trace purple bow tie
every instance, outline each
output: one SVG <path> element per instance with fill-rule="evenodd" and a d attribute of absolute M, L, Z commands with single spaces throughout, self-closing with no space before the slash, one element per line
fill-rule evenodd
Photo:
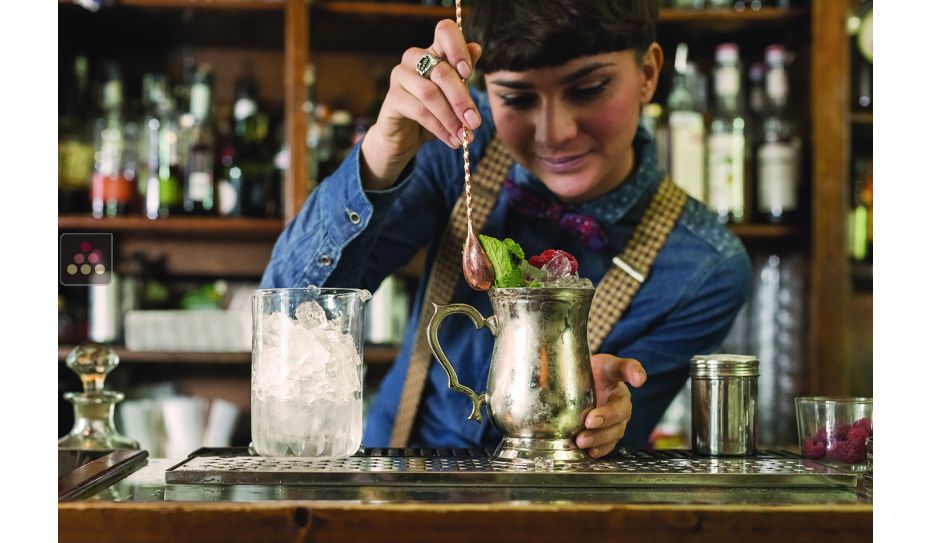
<path fill-rule="evenodd" d="M 557 224 L 563 229 L 571 233 L 590 249 L 601 252 L 606 246 L 606 237 L 600 224 L 590 216 L 565 211 L 565 206 L 525 187 L 518 185 L 507 177 L 503 187 L 504 196 L 508 204 L 514 209 L 522 214 L 534 217 L 543 218 Z"/>

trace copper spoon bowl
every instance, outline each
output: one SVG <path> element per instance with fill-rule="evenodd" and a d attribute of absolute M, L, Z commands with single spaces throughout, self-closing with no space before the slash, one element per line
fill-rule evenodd
<path fill-rule="evenodd" d="M 470 221 L 464 248 L 462 264 L 463 274 L 469 286 L 473 289 L 479 291 L 488 291 L 492 284 L 494 279 L 494 271 L 490 261 L 474 233 Z"/>

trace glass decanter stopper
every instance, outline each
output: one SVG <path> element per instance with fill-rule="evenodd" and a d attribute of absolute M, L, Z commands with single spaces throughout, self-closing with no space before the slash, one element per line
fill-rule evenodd
<path fill-rule="evenodd" d="M 74 406 L 75 422 L 69 434 L 58 440 L 58 449 L 103 450 L 111 450 L 120 448 L 139 449 L 139 442 L 117 433 L 114 423 L 114 406 L 124 398 L 124 394 L 119 392 L 104 390 L 105 376 L 119 364 L 119 357 L 112 348 L 98 343 L 85 343 L 73 349 L 67 356 L 66 366 L 79 375 L 84 387 L 84 393 L 68 392 L 62 396 Z"/>

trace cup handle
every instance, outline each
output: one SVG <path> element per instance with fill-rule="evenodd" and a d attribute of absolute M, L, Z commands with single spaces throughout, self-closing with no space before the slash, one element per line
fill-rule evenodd
<path fill-rule="evenodd" d="M 481 423 L 482 419 L 480 408 L 482 403 L 486 403 L 486 393 L 477 394 L 470 388 L 460 383 L 452 365 L 444 353 L 439 343 L 438 336 L 439 327 L 442 320 L 451 314 L 460 313 L 467 315 L 473 322 L 477 330 L 486 326 L 493 335 L 497 336 L 497 319 L 493 316 L 486 319 L 473 307 L 467 304 L 454 304 L 439 306 L 433 302 L 434 313 L 427 325 L 427 335 L 430 348 L 449 378 L 448 387 L 453 390 L 466 394 L 471 400 L 473 405 L 472 412 L 467 418 Z"/>

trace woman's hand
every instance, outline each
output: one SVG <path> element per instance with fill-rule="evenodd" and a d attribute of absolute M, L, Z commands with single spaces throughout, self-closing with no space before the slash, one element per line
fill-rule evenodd
<path fill-rule="evenodd" d="M 477 128 L 481 123 L 480 116 L 463 80 L 470 75 L 481 53 L 478 43 L 467 43 L 454 21 L 446 19 L 437 23 L 433 44 L 426 49 L 410 48 L 404 54 L 401 62 L 391 72 L 390 85 L 376 121 L 366 134 L 361 146 L 363 171 L 362 180 L 367 189 L 385 188 L 393 183 L 423 143 L 436 137 L 452 148 L 458 148 L 462 142 L 462 127 Z M 427 53 L 441 60 L 431 71 L 427 80 L 416 71 L 417 62 Z"/>
<path fill-rule="evenodd" d="M 599 458 L 611 452 L 624 434 L 632 412 L 631 396 L 625 382 L 638 388 L 646 382 L 646 372 L 637 360 L 620 358 L 607 354 L 595 354 L 591 359 L 596 392 L 597 404 L 587 415 L 585 421 L 586 428 L 576 436 L 575 442 L 578 447 L 586 450 L 591 458 Z"/>

